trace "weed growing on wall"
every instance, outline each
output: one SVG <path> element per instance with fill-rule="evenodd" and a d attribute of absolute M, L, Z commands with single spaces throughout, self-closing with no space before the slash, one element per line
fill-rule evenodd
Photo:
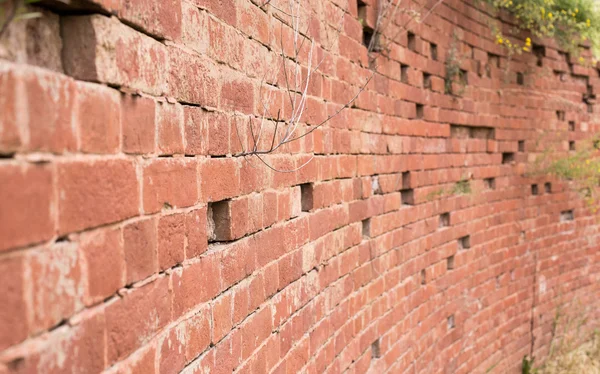
<path fill-rule="evenodd" d="M 12 21 L 36 18 L 41 16 L 41 13 L 37 12 L 32 12 L 28 11 L 28 5 L 40 1 L 38 0 L 0 0 L 0 38 L 4 33 Z"/>
<path fill-rule="evenodd" d="M 600 159 L 598 156 L 598 150 L 600 147 L 600 137 L 594 137 L 586 141 L 582 141 L 578 142 L 579 149 L 569 151 L 566 155 L 559 153 L 552 149 L 547 149 L 540 155 L 535 158 L 531 172 L 532 175 L 539 175 L 544 174 L 554 176 L 562 180 L 569 182 L 572 188 L 579 192 L 592 212 L 596 213 L 598 209 L 598 200 L 600 196 L 599 186 L 600 178 Z"/>
<path fill-rule="evenodd" d="M 558 42 L 559 46 L 568 52 L 578 56 L 581 63 L 590 62 L 597 63 L 593 56 L 581 56 L 581 45 L 588 42 L 595 56 L 600 54 L 600 6 L 596 0 L 484 0 L 498 13 L 505 11 L 512 15 L 515 26 L 506 35 L 498 26 L 492 27 L 497 43 L 507 47 L 509 54 L 531 52 L 533 48 L 531 38 L 526 38 L 523 43 L 513 37 L 524 30 L 529 30 L 533 36 L 540 38 L 553 38 Z"/>

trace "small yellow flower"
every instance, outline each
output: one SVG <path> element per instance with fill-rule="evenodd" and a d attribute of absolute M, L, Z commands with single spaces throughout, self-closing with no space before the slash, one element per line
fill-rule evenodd
<path fill-rule="evenodd" d="M 548 12 L 548 17 L 551 19 L 553 16 L 554 15 L 550 12 L 549 14 Z"/>
<path fill-rule="evenodd" d="M 575 12 L 576 13 L 580 12 L 579 11 L 576 7 Z"/>
<path fill-rule="evenodd" d="M 583 63 L 584 62 L 584 58 L 583 57 L 579 57 L 579 62 Z"/>
<path fill-rule="evenodd" d="M 502 38 L 498 38 L 497 41 L 498 44 L 503 44 L 503 39 Z"/>
<path fill-rule="evenodd" d="M 528 48 L 524 46 L 522 49 L 524 50 L 522 51 L 529 52 L 529 48 Z"/>

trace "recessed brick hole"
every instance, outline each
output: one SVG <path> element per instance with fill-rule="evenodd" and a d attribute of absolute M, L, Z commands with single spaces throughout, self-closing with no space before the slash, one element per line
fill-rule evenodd
<path fill-rule="evenodd" d="M 543 65 L 543 57 L 545 57 L 545 47 L 540 45 L 533 45 L 532 49 L 532 53 L 537 57 L 537 63 L 536 63 L 538 67 L 542 67 Z"/>
<path fill-rule="evenodd" d="M 411 32 L 407 32 L 407 45 L 409 50 L 414 51 L 416 50 L 416 38 L 415 34 Z"/>
<path fill-rule="evenodd" d="M 504 152 L 506 153 L 502 153 L 502 164 L 507 164 L 512 162 L 515 161 L 515 154 L 512 152 Z"/>
<path fill-rule="evenodd" d="M 420 119 L 423 118 L 424 114 L 424 105 L 422 104 L 416 104 L 416 118 Z"/>
<path fill-rule="evenodd" d="M 402 173 L 402 188 L 405 189 L 409 189 L 410 187 L 410 172 L 407 171 Z"/>
<path fill-rule="evenodd" d="M 368 48 L 370 45 L 371 41 L 373 37 L 373 32 L 370 28 L 365 26 L 364 28 L 363 26 L 363 45 Z"/>
<path fill-rule="evenodd" d="M 426 284 L 426 270 L 424 269 L 422 269 L 420 274 L 421 280 L 421 284 L 424 285 Z"/>
<path fill-rule="evenodd" d="M 207 215 L 207 234 L 209 242 L 224 241 L 231 240 L 231 225 L 230 204 L 230 200 L 224 200 L 222 201 L 214 202 L 208 204 Z"/>
<path fill-rule="evenodd" d="M 569 121 L 568 124 L 568 130 L 571 131 L 575 131 L 575 121 Z"/>
<path fill-rule="evenodd" d="M 438 52 L 437 45 L 433 43 L 430 43 L 430 47 L 431 57 L 433 60 L 438 60 Z"/>
<path fill-rule="evenodd" d="M 489 53 L 488 54 L 488 64 L 497 68 L 501 67 L 500 66 L 500 56 L 495 54 Z"/>
<path fill-rule="evenodd" d="M 525 150 L 525 142 L 524 140 L 520 140 L 519 142 L 518 140 L 518 151 L 520 152 L 524 152 Z"/>
<path fill-rule="evenodd" d="M 454 315 L 450 315 L 447 319 L 447 323 L 448 329 L 451 329 L 455 327 L 455 322 Z"/>
<path fill-rule="evenodd" d="M 561 121 L 564 121 L 565 119 L 565 111 L 558 110 L 557 112 L 556 110 L 557 119 Z"/>
<path fill-rule="evenodd" d="M 471 246 L 470 240 L 470 236 L 467 235 L 458 239 L 458 245 L 459 249 L 469 249 Z"/>
<path fill-rule="evenodd" d="M 301 210 L 306 212 L 312 210 L 313 208 L 313 187 L 312 183 L 305 183 L 307 184 L 302 184 L 300 185 L 301 191 Z"/>
<path fill-rule="evenodd" d="M 460 75 L 461 83 L 464 85 L 468 85 L 468 72 L 466 70 L 462 69 L 460 69 Z"/>
<path fill-rule="evenodd" d="M 409 205 L 414 205 L 414 190 L 412 189 L 406 189 L 401 191 L 402 204 Z"/>
<path fill-rule="evenodd" d="M 370 237 L 370 229 L 371 219 L 369 218 L 362 220 L 362 235 L 368 237 Z"/>
<path fill-rule="evenodd" d="M 485 188 L 490 189 L 495 189 L 495 178 L 487 178 L 483 180 L 485 181 L 484 182 Z"/>
<path fill-rule="evenodd" d="M 427 89 L 431 89 L 431 74 L 427 73 L 423 73 L 423 87 Z"/>
<path fill-rule="evenodd" d="M 593 111 L 593 104 L 588 104 L 587 107 L 587 112 L 589 113 L 593 113 L 594 109 Z"/>
<path fill-rule="evenodd" d="M 569 150 L 571 151 L 575 151 L 576 149 L 576 145 L 575 141 L 569 141 Z"/>
<path fill-rule="evenodd" d="M 376 339 L 371 345 L 371 350 L 372 358 L 379 358 L 381 357 L 380 344 L 380 339 Z"/>
<path fill-rule="evenodd" d="M 550 182 L 546 182 L 544 185 L 545 192 L 547 193 L 551 193 L 551 184 Z"/>
<path fill-rule="evenodd" d="M 562 211 L 560 214 L 560 220 L 561 222 L 570 221 L 574 220 L 574 215 L 573 210 L 565 210 L 567 211 Z"/>
<path fill-rule="evenodd" d="M 452 255 L 447 258 L 447 270 L 452 270 L 454 269 L 454 265 L 455 257 L 456 256 Z"/>
<path fill-rule="evenodd" d="M 524 74 L 520 72 L 517 72 L 516 75 L 516 83 L 519 85 L 524 85 Z"/>
<path fill-rule="evenodd" d="M 408 83 L 408 71 L 409 67 L 408 65 L 400 64 L 401 76 L 401 82 L 404 83 Z"/>
<path fill-rule="evenodd" d="M 538 190 L 538 185 L 536 184 L 532 184 L 531 187 L 531 194 L 534 195 L 538 195 L 539 191 Z"/>
<path fill-rule="evenodd" d="M 450 224 L 450 213 L 444 213 L 440 215 L 439 222 L 439 226 L 440 228 L 444 227 L 448 227 Z"/>
<path fill-rule="evenodd" d="M 600 150 L 600 140 L 594 140 L 593 143 L 593 148 L 597 150 Z"/>

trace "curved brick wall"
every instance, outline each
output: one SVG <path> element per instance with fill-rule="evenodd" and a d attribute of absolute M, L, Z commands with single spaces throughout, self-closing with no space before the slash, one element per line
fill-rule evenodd
<path fill-rule="evenodd" d="M 505 51 L 493 42 L 487 15 L 468 1 L 447 0 L 409 34 L 401 33 L 387 56 L 378 58 L 378 73 L 355 103 L 323 128 L 265 158 L 273 166 L 290 169 L 316 156 L 307 166 L 294 173 L 276 173 L 252 157 L 234 157 L 242 150 L 236 131 L 248 147 L 248 119 L 262 112 L 261 77 L 276 70 L 277 58 L 281 25 L 273 6 L 284 7 L 287 3 L 274 1 L 263 10 L 248 0 L 98 0 L 42 3 L 42 18 L 13 23 L 0 41 L 0 281 L 0 373 L 126 373 L 325 372 L 418 373 L 518 372 L 524 354 L 545 355 L 557 304 L 565 303 L 588 316 L 591 329 L 600 320 L 600 259 L 597 220 L 562 182 L 544 177 L 525 178 L 526 162 L 542 149 L 575 147 L 597 130 L 597 109 L 588 99 L 600 89 L 599 70 L 580 66 L 550 44 L 508 61 Z M 314 124 L 347 101 L 370 74 L 356 0 L 350 0 L 340 37 L 332 37 L 346 2 L 314 0 L 303 8 L 313 10 L 309 29 L 319 43 L 314 56 L 326 58 L 311 82 L 305 121 Z M 444 94 L 445 59 L 453 45 L 458 49 L 466 85 L 460 97 Z M 273 107 L 287 111 L 281 76 L 273 90 Z M 472 191 L 465 195 L 438 192 L 451 191 L 466 177 Z M 360 3 L 360 9 L 371 23 L 375 7 Z"/>

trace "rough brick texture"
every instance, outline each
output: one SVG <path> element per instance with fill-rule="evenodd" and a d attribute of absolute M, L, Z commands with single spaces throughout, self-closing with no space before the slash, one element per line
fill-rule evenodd
<path fill-rule="evenodd" d="M 534 354 L 540 361 L 548 352 L 557 306 L 585 314 L 584 332 L 600 325 L 600 234 L 598 221 L 569 185 L 550 177 L 526 175 L 527 165 L 548 146 L 567 151 L 599 130 L 599 109 L 588 99 L 600 90 L 600 68 L 582 66 L 552 45 L 533 39 L 540 54 L 513 55 L 509 67 L 506 51 L 494 43 L 487 13 L 471 0 L 445 0 L 420 24 L 413 22 L 375 62 L 377 73 L 352 105 L 319 129 L 261 159 L 276 169 L 304 168 L 290 173 L 275 172 L 257 158 L 238 155 L 251 146 L 262 115 L 289 118 L 291 109 L 277 50 L 291 55 L 293 48 L 285 1 L 215 0 L 40 1 L 41 18 L 15 21 L 0 40 L 0 367 L 0 373 L 300 373 L 485 373 L 518 373 L 523 355 Z M 371 74 L 362 29 L 375 26 L 377 1 L 302 1 L 307 15 L 299 27 L 315 39 L 312 68 L 322 59 L 307 88 L 306 109 L 297 129 L 300 135 L 347 103 Z M 452 94 L 446 93 L 446 57 L 451 47 L 460 51 L 465 85 L 454 81 Z M 274 127 L 268 123 L 258 146 L 268 148 Z M 468 181 L 471 193 L 455 194 L 459 181 Z M 303 52 L 301 73 L 306 75 L 308 54 Z M 420 8 L 422 1 L 401 6 Z"/>

